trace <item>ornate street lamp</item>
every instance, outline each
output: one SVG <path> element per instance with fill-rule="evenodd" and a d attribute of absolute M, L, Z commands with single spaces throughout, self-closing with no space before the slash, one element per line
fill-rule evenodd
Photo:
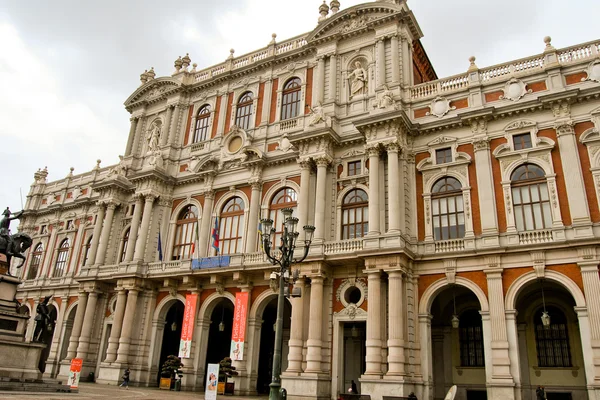
<path fill-rule="evenodd" d="M 543 305 L 543 311 L 541 317 L 542 324 L 545 329 L 549 329 L 550 327 L 551 322 L 551 318 L 549 314 L 546 309 L 544 291 L 543 283 L 543 279 L 540 279 L 541 288 Z"/>
<path fill-rule="evenodd" d="M 454 285 L 452 289 L 453 295 L 453 314 L 451 320 L 451 324 L 454 329 L 458 329 L 460 325 L 460 321 L 458 316 L 456 312 L 456 307 L 455 290 Z"/>
<path fill-rule="evenodd" d="M 277 317 L 275 325 L 275 337 L 272 374 L 272 381 L 270 385 L 270 389 L 269 400 L 280 400 L 281 378 L 281 364 L 283 340 L 283 329 L 284 297 L 300 297 L 301 295 L 299 288 L 293 288 L 291 294 L 289 290 L 290 274 L 290 268 L 292 264 L 301 262 L 307 257 L 315 228 L 314 226 L 307 225 L 303 227 L 305 233 L 304 246 L 304 255 L 299 259 L 294 259 L 294 252 L 299 234 L 296 230 L 298 219 L 292 216 L 293 212 L 292 208 L 286 208 L 282 210 L 284 223 L 279 250 L 280 254 L 276 255 L 272 253 L 273 244 L 271 238 L 275 231 L 273 227 L 273 219 L 262 219 L 262 241 L 264 251 L 269 261 L 274 265 L 279 265 L 278 279 L 279 278 L 277 313 Z M 294 282 L 298 277 L 297 271 L 291 276 Z"/>

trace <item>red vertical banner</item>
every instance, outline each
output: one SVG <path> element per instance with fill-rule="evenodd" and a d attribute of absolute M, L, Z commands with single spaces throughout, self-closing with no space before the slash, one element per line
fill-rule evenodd
<path fill-rule="evenodd" d="M 187 294 L 186 298 L 180 344 L 179 353 L 179 358 L 190 358 L 191 350 L 191 346 L 195 322 L 195 318 L 198 295 L 196 294 Z"/>
<path fill-rule="evenodd" d="M 74 358 L 71 362 L 68 383 L 71 389 L 77 389 L 80 378 L 82 367 L 83 360 L 80 358 Z"/>
<path fill-rule="evenodd" d="M 246 323 L 247 317 L 247 310 L 249 299 L 249 292 L 237 292 L 236 296 L 232 334 L 232 338 L 230 356 L 232 360 L 243 360 Z"/>

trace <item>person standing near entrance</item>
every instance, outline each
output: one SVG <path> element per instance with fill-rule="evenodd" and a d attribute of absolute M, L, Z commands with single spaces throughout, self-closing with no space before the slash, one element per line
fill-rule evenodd
<path fill-rule="evenodd" d="M 357 386 L 354 380 L 351 380 L 351 384 L 350 393 L 353 394 L 359 394 L 358 391 Z"/>
<path fill-rule="evenodd" d="M 547 399 L 544 387 L 542 386 L 538 386 L 536 390 L 536 400 L 545 400 Z"/>
<path fill-rule="evenodd" d="M 125 370 L 122 378 L 123 380 L 122 385 L 121 383 L 120 387 L 126 386 L 125 387 L 128 391 L 129 386 L 130 374 L 130 370 L 127 366 L 126 370 Z"/>

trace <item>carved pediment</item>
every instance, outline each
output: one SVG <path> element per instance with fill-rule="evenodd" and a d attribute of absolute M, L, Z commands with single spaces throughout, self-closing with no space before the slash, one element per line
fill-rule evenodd
<path fill-rule="evenodd" d="M 161 98 L 167 93 L 179 87 L 180 83 L 173 79 L 168 77 L 165 77 L 152 80 L 138 88 L 125 102 L 126 109 L 141 101 L 151 102 Z"/>
<path fill-rule="evenodd" d="M 455 143 L 457 140 L 456 138 L 444 136 L 441 136 L 428 143 L 428 146 L 435 146 L 439 145 Z"/>
<path fill-rule="evenodd" d="M 515 121 L 510 123 L 505 129 L 506 131 L 510 130 L 523 129 L 536 126 L 536 123 L 532 121 L 524 120 L 518 120 L 520 121 Z"/>

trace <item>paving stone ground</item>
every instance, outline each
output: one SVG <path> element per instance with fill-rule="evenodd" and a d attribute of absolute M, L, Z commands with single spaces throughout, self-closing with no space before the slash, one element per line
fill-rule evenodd
<path fill-rule="evenodd" d="M 118 400 L 122 399 L 133 400 L 141 399 L 146 400 L 168 400 L 172 399 L 185 400 L 191 399 L 200 400 L 204 400 L 204 394 L 199 392 L 178 392 L 162 390 L 155 388 L 143 388 L 131 387 L 127 390 L 115 386 L 85 383 L 81 383 L 79 393 L 44 393 L 0 392 L 0 399 L 21 400 L 93 400 L 109 399 L 114 400 Z M 241 400 L 245 399 L 254 400 L 264 400 L 269 397 L 249 397 L 227 396 L 218 396 L 218 400 Z"/>

